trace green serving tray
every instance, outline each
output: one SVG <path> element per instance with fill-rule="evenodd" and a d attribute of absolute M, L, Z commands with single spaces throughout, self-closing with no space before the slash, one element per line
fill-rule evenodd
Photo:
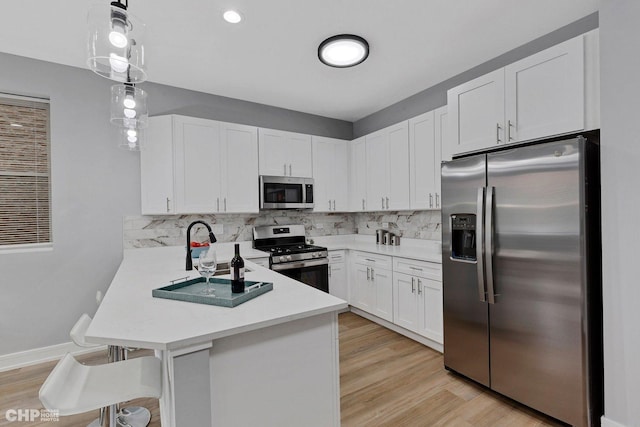
<path fill-rule="evenodd" d="M 213 296 L 201 293 L 206 287 L 205 278 L 201 277 L 151 290 L 153 297 L 162 298 L 226 307 L 234 307 L 265 293 L 273 290 L 273 283 L 269 282 L 265 282 L 245 281 L 245 292 L 241 293 L 231 293 L 231 280 L 220 278 L 211 278 L 208 283 L 213 283 L 214 292 Z"/>

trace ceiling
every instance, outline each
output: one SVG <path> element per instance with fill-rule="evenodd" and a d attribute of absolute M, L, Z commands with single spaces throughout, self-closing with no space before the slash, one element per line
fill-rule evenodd
<path fill-rule="evenodd" d="M 148 75 L 150 81 L 350 121 L 355 121 L 501 54 L 596 11 L 599 0 L 302 0 L 130 0 L 129 10 L 147 24 L 147 42 Z M 3 22 L 0 26 L 0 51 L 85 68 L 86 18 L 89 6 L 97 2 L 84 0 L 18 0 L 2 5 Z M 366 38 L 371 46 L 370 56 L 364 63 L 354 68 L 338 69 L 325 66 L 317 58 L 317 45 L 327 37 L 341 33 L 353 33 Z M 241 24 L 231 25 L 222 20 L 221 14 L 227 8 L 235 8 L 245 16 Z"/>

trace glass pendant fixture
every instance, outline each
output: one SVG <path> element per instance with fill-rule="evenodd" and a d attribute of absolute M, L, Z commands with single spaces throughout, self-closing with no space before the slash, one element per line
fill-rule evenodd
<path fill-rule="evenodd" d="M 127 149 L 136 151 L 140 149 L 143 132 L 148 126 L 148 118 L 147 93 L 143 90 L 130 83 L 111 86 L 111 123 L 120 129 L 119 139 L 121 147 Z"/>
<path fill-rule="evenodd" d="M 140 83 L 147 79 L 146 71 L 144 39 L 145 25 L 137 18 L 128 12 L 128 0 L 112 2 L 108 5 L 94 5 L 90 10 L 88 16 L 89 31 L 88 36 L 88 67 L 98 74 L 109 79 L 125 83 Z"/>
<path fill-rule="evenodd" d="M 345 34 L 341 34 L 326 39 L 318 46 L 318 57 L 321 62 L 329 66 L 339 68 L 345 68 L 357 65 L 365 61 L 369 54 L 369 44 L 365 39 L 357 35 Z"/>
<path fill-rule="evenodd" d="M 131 128 L 117 128 L 117 138 L 119 142 L 119 148 L 131 151 L 141 151 L 144 146 L 144 137 L 145 129 Z"/>

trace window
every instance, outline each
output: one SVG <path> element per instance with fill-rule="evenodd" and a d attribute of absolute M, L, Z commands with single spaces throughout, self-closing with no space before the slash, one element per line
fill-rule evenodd
<path fill-rule="evenodd" d="M 0 94 L 0 247 L 15 247 L 19 245 L 45 244 L 51 242 L 49 132 L 49 104 L 47 100 L 29 98 Z"/>

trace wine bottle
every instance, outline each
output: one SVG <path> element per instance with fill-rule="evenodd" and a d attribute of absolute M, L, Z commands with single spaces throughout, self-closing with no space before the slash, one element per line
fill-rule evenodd
<path fill-rule="evenodd" d="M 240 254 L 239 244 L 235 244 L 235 255 L 230 262 L 231 272 L 231 278 L 232 280 L 231 285 L 232 289 L 232 293 L 240 293 L 244 292 L 245 287 L 244 274 L 245 270 L 244 265 L 244 261 Z"/>

